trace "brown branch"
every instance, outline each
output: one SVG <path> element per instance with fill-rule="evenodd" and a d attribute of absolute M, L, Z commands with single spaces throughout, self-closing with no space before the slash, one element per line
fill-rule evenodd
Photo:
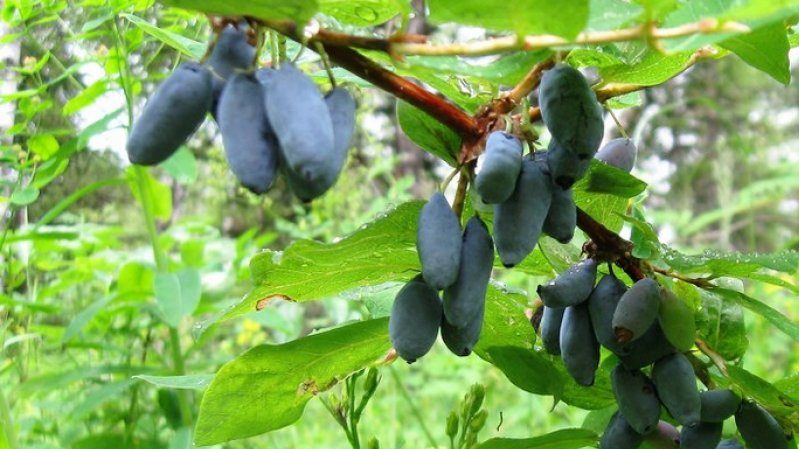
<path fill-rule="evenodd" d="M 612 262 L 624 270 L 633 281 L 637 281 L 646 277 L 641 269 L 641 260 L 631 255 L 633 244 L 608 229 L 581 209 L 577 207 L 577 226 L 587 234 L 591 241 L 586 246 L 586 251 L 597 259 Z"/>
<path fill-rule="evenodd" d="M 535 89 L 539 84 L 544 71 L 554 66 L 555 62 L 555 58 L 551 57 L 536 64 L 525 76 L 520 82 L 509 91 L 499 100 L 502 105 L 502 109 L 497 110 L 498 113 L 505 113 L 509 112 L 519 104 L 523 98 Z"/>
<path fill-rule="evenodd" d="M 326 50 L 330 59 L 351 72 L 380 88 L 391 93 L 424 111 L 450 128 L 466 140 L 474 140 L 480 136 L 481 131 L 476 120 L 452 103 L 426 90 L 422 87 L 386 69 L 352 49 L 346 47 L 328 46 Z"/>
<path fill-rule="evenodd" d="M 330 31 L 325 29 L 320 29 L 312 35 L 307 37 L 302 34 L 302 30 L 298 29 L 296 23 L 292 21 L 276 20 L 254 19 L 259 23 L 291 38 L 299 42 L 316 43 L 320 43 L 324 45 L 330 45 L 352 47 L 370 50 L 382 51 L 388 53 L 390 49 L 391 41 L 380 38 L 369 37 L 352 35 Z"/>

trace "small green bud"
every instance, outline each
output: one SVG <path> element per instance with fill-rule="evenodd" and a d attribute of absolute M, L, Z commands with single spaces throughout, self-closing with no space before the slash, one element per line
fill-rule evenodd
<path fill-rule="evenodd" d="M 370 368 L 368 371 L 367 376 L 364 382 L 364 388 L 366 392 L 372 393 L 375 391 L 380 380 L 379 371 L 375 368 Z"/>
<path fill-rule="evenodd" d="M 447 419 L 446 426 L 446 433 L 448 437 L 453 438 L 457 436 L 459 428 L 459 419 L 458 415 L 455 411 L 451 411 Z"/>
<path fill-rule="evenodd" d="M 379 442 L 376 437 L 373 436 L 368 442 L 367 447 L 367 449 L 379 449 L 380 445 L 379 446 Z"/>
<path fill-rule="evenodd" d="M 469 425 L 469 429 L 476 434 L 483 428 L 487 420 L 488 414 L 487 410 L 481 410 L 475 414 L 472 420 Z"/>
<path fill-rule="evenodd" d="M 464 397 L 460 404 L 460 415 L 461 419 L 466 420 L 471 416 L 471 412 L 472 406 L 474 399 L 471 393 L 467 393 Z"/>
<path fill-rule="evenodd" d="M 472 397 L 472 401 L 469 412 L 470 416 L 475 414 L 482 406 L 485 395 L 485 387 L 481 384 L 474 384 L 470 390 L 470 394 Z"/>

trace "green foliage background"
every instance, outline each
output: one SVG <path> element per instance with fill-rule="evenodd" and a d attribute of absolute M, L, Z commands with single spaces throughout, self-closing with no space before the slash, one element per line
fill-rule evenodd
<path fill-rule="evenodd" d="M 357 95 L 359 126 L 346 172 L 328 194 L 308 207 L 296 202 L 283 184 L 262 198 L 242 191 L 228 171 L 215 125 L 209 120 L 178 154 L 152 171 L 129 166 L 119 150 L 126 131 L 146 98 L 182 59 L 201 59 L 211 33 L 203 13 L 247 15 L 266 20 L 316 20 L 329 30 L 385 37 L 399 26 L 430 31 L 433 43 L 453 42 L 469 25 L 479 38 L 546 33 L 571 41 L 581 32 L 613 31 L 655 21 L 662 27 L 677 27 L 709 19 L 738 22 L 752 32 L 699 33 L 660 41 L 664 54 L 641 40 L 575 47 L 566 62 L 595 70 L 600 88 L 619 84 L 654 87 L 610 100 L 624 128 L 641 144 L 637 171 L 631 177 L 596 162 L 574 191 L 578 205 L 609 228 L 635 242 L 634 254 L 682 275 L 712 279 L 708 290 L 663 278 L 695 310 L 699 336 L 729 362 L 727 376 L 711 365 L 709 371 L 717 385 L 731 385 L 768 407 L 788 430 L 799 427 L 797 268 L 799 264 L 797 157 L 799 89 L 791 80 L 789 50 L 799 42 L 793 30 L 799 4 L 761 0 L 687 1 L 545 1 L 428 1 L 429 17 L 411 14 L 420 3 L 395 0 L 113 1 L 9 0 L 2 5 L 0 49 L 4 54 L 0 149 L 0 185 L 2 285 L 0 303 L 0 448 L 190 447 L 191 442 L 238 447 L 349 447 L 350 443 L 325 407 L 344 400 L 355 384 L 336 381 L 376 365 L 383 377 L 359 424 L 363 439 L 377 437 L 382 447 L 447 447 L 446 418 L 473 382 L 486 386 L 487 424 L 480 434 L 480 448 L 592 447 L 613 409 L 605 359 L 595 388 L 578 387 L 557 360 L 540 352 L 524 311 L 533 305 L 535 286 L 579 257 L 580 241 L 565 246 L 545 238 L 531 256 L 511 272 L 497 264 L 483 334 L 475 356 L 456 359 L 440 344 L 418 364 L 388 363 L 386 317 L 396 290 L 418 270 L 414 228 L 419 207 L 454 165 L 461 141 L 457 134 L 418 109 L 370 86 L 341 68 L 334 72 Z M 520 81 L 533 65 L 553 55 L 550 48 L 533 51 L 509 51 L 490 58 L 414 55 L 399 60 L 374 52 L 363 53 L 388 68 L 433 88 L 470 113 Z M 325 88 L 328 81 L 317 56 L 289 40 L 286 51 Z"/>

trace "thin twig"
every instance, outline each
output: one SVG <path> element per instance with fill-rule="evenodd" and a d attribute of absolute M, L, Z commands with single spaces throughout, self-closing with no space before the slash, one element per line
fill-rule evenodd
<path fill-rule="evenodd" d="M 651 267 L 652 271 L 656 272 L 662 275 L 676 279 L 696 286 L 700 288 L 706 289 L 711 288 L 716 286 L 707 279 L 705 278 L 693 278 L 678 274 L 670 270 L 655 267 Z"/>
<path fill-rule="evenodd" d="M 539 85 L 543 72 L 555 65 L 555 57 L 553 56 L 535 65 L 516 86 L 505 94 L 503 98 L 512 101 L 514 106 L 517 104 Z"/>
<path fill-rule="evenodd" d="M 557 47 L 563 47 L 594 44 L 602 44 L 643 39 L 653 42 L 659 40 L 699 34 L 744 33 L 751 31 L 749 27 L 741 23 L 729 21 L 723 23 L 714 19 L 710 19 L 669 28 L 656 28 L 646 24 L 624 29 L 581 33 L 572 40 L 553 35 L 532 35 L 521 38 L 514 35 L 475 42 L 432 45 L 424 43 L 412 43 L 398 42 L 389 44 L 389 53 L 398 55 L 451 56 L 455 55 L 468 56 L 477 56 L 514 51 L 529 51 Z"/>
<path fill-rule="evenodd" d="M 446 191 L 447 188 L 456 175 L 460 172 L 461 167 L 456 167 L 451 171 L 442 183 L 440 187 L 440 190 L 442 193 Z"/>
<path fill-rule="evenodd" d="M 721 22 L 715 19 L 705 19 L 700 21 L 669 28 L 658 28 L 649 23 L 619 30 L 584 32 L 572 40 L 553 35 L 531 35 L 520 37 L 513 35 L 468 43 L 428 44 L 426 36 L 414 35 L 394 35 L 387 39 L 352 35 L 321 29 L 309 36 L 302 36 L 301 40 L 316 41 L 329 45 L 380 51 L 399 58 L 405 55 L 444 56 L 477 56 L 515 51 L 528 51 L 549 48 L 640 40 L 646 40 L 657 46 L 660 39 L 668 39 L 698 34 L 741 33 L 751 32 L 750 28 L 744 24 L 731 21 Z M 259 19 L 260 23 L 287 35 L 297 35 L 300 31 L 295 23 L 290 21 L 267 20 Z"/>
<path fill-rule="evenodd" d="M 315 45 L 315 50 L 320 56 L 324 67 L 328 77 L 331 83 L 331 88 L 335 89 L 337 85 L 335 77 L 327 54 L 322 43 L 316 42 Z"/>
<path fill-rule="evenodd" d="M 726 363 L 723 357 L 712 349 L 704 340 L 698 338 L 695 340 L 695 344 L 700 351 L 708 357 L 725 377 L 728 377 L 728 373 Z"/>
<path fill-rule="evenodd" d="M 616 115 L 610 107 L 606 104 L 605 103 L 605 108 L 615 123 L 617 129 L 624 138 L 629 140 L 629 136 Z"/>
<path fill-rule="evenodd" d="M 345 433 L 347 437 L 348 441 L 352 442 L 352 437 L 350 433 L 349 427 L 346 421 L 342 415 L 335 409 L 333 407 L 326 398 L 320 398 L 320 401 L 328 411 L 337 423 L 341 426 Z"/>
<path fill-rule="evenodd" d="M 452 207 L 453 210 L 460 221 L 462 217 L 469 179 L 470 168 L 468 165 L 461 168 L 456 192 Z M 473 164 L 469 165 L 473 167 Z"/>

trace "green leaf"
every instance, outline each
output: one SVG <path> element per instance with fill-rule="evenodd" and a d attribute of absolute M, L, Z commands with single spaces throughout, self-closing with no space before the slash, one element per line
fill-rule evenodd
<path fill-rule="evenodd" d="M 758 29 L 748 34 L 733 37 L 722 42 L 721 46 L 733 52 L 749 65 L 768 74 L 783 85 L 788 85 L 791 79 L 790 66 L 788 55 L 790 48 L 784 23 L 777 23 L 766 27 Z"/>
<path fill-rule="evenodd" d="M 397 75 L 412 77 L 429 86 L 451 101 L 469 114 L 473 114 L 481 106 L 491 100 L 491 96 L 481 90 L 480 79 L 472 77 L 459 77 L 432 70 L 422 66 L 410 66 L 395 67 Z M 463 82 L 471 84 L 474 91 L 463 89 Z M 449 127 L 445 129 L 449 132 Z"/>
<path fill-rule="evenodd" d="M 645 11 L 644 16 L 647 20 L 661 21 L 669 13 L 679 6 L 679 0 L 634 0 L 634 2 L 643 6 Z"/>
<path fill-rule="evenodd" d="M 617 196 L 623 198 L 632 198 L 643 192 L 646 188 L 647 184 L 639 179 L 616 167 L 606 164 L 595 159 L 591 161 L 590 168 L 586 175 L 574 185 L 575 190 L 585 191 L 589 193 L 608 194 Z"/>
<path fill-rule="evenodd" d="M 484 323 L 480 339 L 475 350 L 481 357 L 490 362 L 492 358 L 483 356 L 491 347 L 512 346 L 532 350 L 536 338 L 534 329 L 525 315 L 527 300 L 526 296 L 518 292 L 505 291 L 490 283 L 486 296 L 486 307 Z"/>
<path fill-rule="evenodd" d="M 354 372 L 378 362 L 390 348 L 388 333 L 388 319 L 382 318 L 348 325 L 279 345 L 260 345 L 248 351 L 222 367 L 203 396 L 196 428 L 195 445 L 210 445 L 261 434 L 290 425 L 301 417 L 306 403 L 317 394 L 330 388 L 339 380 Z"/>
<path fill-rule="evenodd" d="M 793 401 L 799 402 L 799 373 L 795 373 L 774 383 L 774 387 L 778 389 L 785 394 L 790 397 L 791 397 Z"/>
<path fill-rule="evenodd" d="M 325 14 L 333 17 L 342 22 L 358 26 L 368 26 L 380 24 L 405 11 L 407 5 L 397 0 L 319 0 L 319 7 L 321 12 Z"/>
<path fill-rule="evenodd" d="M 602 78 L 602 84 L 617 83 L 650 86 L 661 84 L 670 79 L 682 71 L 688 66 L 693 52 L 688 51 L 669 54 L 661 54 L 650 50 L 641 60 L 632 64 L 618 64 L 600 68 L 599 73 Z"/>
<path fill-rule="evenodd" d="M 570 244 L 561 244 L 549 236 L 543 235 L 539 239 L 538 246 L 545 258 L 547 263 L 558 273 L 562 272 L 581 260 L 582 253 L 581 249 L 574 245 Z"/>
<path fill-rule="evenodd" d="M 796 285 L 784 280 L 779 277 L 763 273 L 753 273 L 746 276 L 747 279 L 754 280 L 770 284 L 784 288 L 789 290 L 794 293 L 799 294 L 799 286 Z"/>
<path fill-rule="evenodd" d="M 25 206 L 31 204 L 37 200 L 40 193 L 39 189 L 32 185 L 28 185 L 19 189 L 15 189 L 10 196 L 10 200 L 12 204 L 19 206 Z"/>
<path fill-rule="evenodd" d="M 91 305 L 80 312 L 70 321 L 61 338 L 61 343 L 64 344 L 68 342 L 80 332 L 94 317 L 98 313 L 110 302 L 113 297 L 106 297 L 92 303 Z"/>
<path fill-rule="evenodd" d="M 732 301 L 764 317 L 777 328 L 796 341 L 799 341 L 799 324 L 792 321 L 782 313 L 760 301 L 742 293 L 732 290 L 721 288 L 713 288 L 712 291 L 727 299 Z"/>
<path fill-rule="evenodd" d="M 45 161 L 38 166 L 31 184 L 40 189 L 46 186 L 65 171 L 69 164 L 69 159 L 66 157 L 62 157 L 57 153 L 55 156 Z"/>
<path fill-rule="evenodd" d="M 165 169 L 178 183 L 185 185 L 192 185 L 196 180 L 198 175 L 197 162 L 192 152 L 182 145 L 179 150 L 162 163 L 161 167 Z"/>
<path fill-rule="evenodd" d="M 199 304 L 201 293 L 200 275 L 196 269 L 187 268 L 176 273 L 156 273 L 154 280 L 154 293 L 164 319 L 171 327 L 177 327 L 183 317 L 191 315 L 196 309 Z"/>
<path fill-rule="evenodd" d="M 77 112 L 83 108 L 91 104 L 107 91 L 107 84 L 105 79 L 100 79 L 86 88 L 75 96 L 66 102 L 62 110 L 63 115 L 71 115 Z"/>
<path fill-rule="evenodd" d="M 794 423 L 799 423 L 799 413 L 796 409 L 799 404 L 795 403 L 783 395 L 781 391 L 769 382 L 740 367 L 728 365 L 727 369 L 729 376 L 731 382 L 742 390 L 745 396 L 752 397 L 761 405 L 768 409 L 773 415 L 779 419 L 788 420 Z"/>
<path fill-rule="evenodd" d="M 617 231 L 621 229 L 623 223 L 622 216 L 626 213 L 628 200 L 644 191 L 647 186 L 644 182 L 621 170 L 595 160 L 591 162 L 588 173 L 573 186 L 575 203 L 587 213 L 612 231 Z"/>
<path fill-rule="evenodd" d="M 669 289 L 665 288 L 661 290 L 658 320 L 665 335 L 668 340 L 674 347 L 683 352 L 690 350 L 693 347 L 696 334 L 696 326 L 693 308 Z"/>
<path fill-rule="evenodd" d="M 665 18 L 662 26 L 667 27 L 675 27 L 704 20 L 718 18 L 724 15 L 736 1 L 734 0 L 716 0 L 712 1 L 699 1 L 685 2 Z M 732 36 L 736 33 L 696 33 L 691 35 L 664 40 L 663 44 L 668 51 L 682 51 L 687 50 L 691 51 L 701 47 L 719 42 Z"/>
<path fill-rule="evenodd" d="M 461 140 L 451 129 L 419 109 L 403 101 L 397 101 L 397 115 L 400 126 L 409 139 L 423 149 L 437 156 L 453 167 L 456 165 L 456 157 L 460 150 Z"/>
<path fill-rule="evenodd" d="M 413 67 L 424 67 L 448 76 L 458 75 L 474 79 L 478 79 L 508 85 L 514 85 L 524 77 L 531 67 L 547 58 L 552 52 L 543 50 L 512 53 L 501 57 L 489 63 L 479 64 L 458 56 L 439 56 L 435 57 L 425 56 L 408 56 L 405 61 Z"/>
<path fill-rule="evenodd" d="M 645 221 L 645 217 L 642 210 L 639 206 L 634 206 L 632 212 L 633 216 L 620 216 L 623 220 L 630 224 L 632 228 L 630 240 L 634 246 L 632 254 L 635 257 L 646 259 L 659 254 L 661 246 L 658 236 L 652 225 Z"/>
<path fill-rule="evenodd" d="M 30 151 L 39 156 L 44 160 L 46 160 L 53 156 L 58 150 L 60 146 L 58 142 L 54 136 L 50 134 L 40 134 L 32 136 L 28 141 L 27 144 Z"/>
<path fill-rule="evenodd" d="M 522 2 L 499 0 L 429 0 L 428 5 L 430 13 L 429 19 L 434 23 L 453 22 L 495 30 L 512 31 L 519 34 L 552 34 L 571 39 L 584 29 L 588 21 L 589 0 L 574 0 L 566 2 L 555 2 L 547 0 L 529 0 Z"/>
<path fill-rule="evenodd" d="M 622 214 L 626 211 L 628 200 L 614 195 L 598 194 L 590 194 L 574 189 L 574 198 L 576 205 L 597 221 L 602 224 L 611 231 L 617 232 L 622 229 L 623 221 L 618 214 Z"/>
<path fill-rule="evenodd" d="M 637 91 L 633 92 L 608 99 L 605 104 L 612 109 L 623 109 L 627 108 L 640 106 L 643 104 L 643 100 L 641 92 Z"/>
<path fill-rule="evenodd" d="M 781 22 L 799 13 L 799 3 L 795 0 L 750 0 L 743 2 L 736 2 L 734 6 L 723 16 L 723 20 L 734 20 L 744 22 L 753 28 L 757 28 L 769 24 Z"/>
<path fill-rule="evenodd" d="M 531 349 L 527 349 L 517 346 L 504 345 L 485 348 L 479 355 L 501 370 L 511 383 L 522 390 L 539 395 L 550 395 L 556 397 L 562 397 L 564 386 L 568 380 L 548 358 Z"/>
<path fill-rule="evenodd" d="M 206 375 L 198 374 L 193 375 L 171 376 L 137 375 L 132 378 L 147 382 L 158 387 L 174 389 L 204 389 L 209 385 L 214 377 L 214 375 L 210 374 Z"/>
<path fill-rule="evenodd" d="M 243 16 L 249 16 L 262 19 L 273 20 L 287 19 L 296 21 L 304 25 L 317 11 L 319 6 L 317 0 L 207 0 L 200 1 L 192 0 L 160 0 L 165 4 L 180 8 L 199 11 L 215 15 L 230 16 L 238 17 Z"/>
<path fill-rule="evenodd" d="M 475 449 L 578 449 L 588 447 L 596 447 L 598 440 L 598 435 L 592 431 L 584 429 L 571 428 L 573 429 L 562 429 L 543 435 L 531 438 L 521 439 L 499 438 L 492 438 L 476 446 Z"/>
<path fill-rule="evenodd" d="M 381 284 L 388 281 L 401 281 L 409 279 L 421 270 L 415 249 L 416 235 L 416 224 L 423 202 L 415 201 L 403 204 L 352 234 L 331 245 L 308 240 L 295 241 L 281 254 L 267 251 L 259 253 L 251 259 L 250 266 L 254 287 L 243 300 L 224 315 L 224 319 L 235 317 L 252 311 L 261 310 L 269 299 L 280 298 L 301 302 L 326 298 L 352 289 Z"/>
<path fill-rule="evenodd" d="M 156 39 L 188 56 L 192 59 L 199 60 L 205 54 L 206 48 L 205 44 L 170 31 L 158 27 L 137 16 L 123 12 L 120 16 L 128 20 L 143 31 Z M 192 3 L 196 5 L 201 2 L 187 2 L 184 0 L 175 0 L 174 3 Z M 236 16 L 240 15 L 244 15 L 243 11 L 241 14 L 231 14 Z M 204 3 L 215 3 L 206 1 Z M 250 4 L 256 2 L 246 2 Z M 236 2 L 227 2 L 229 4 Z"/>
<path fill-rule="evenodd" d="M 62 199 L 42 216 L 36 224 L 36 228 L 49 224 L 54 220 L 64 211 L 77 201 L 101 188 L 123 184 L 127 181 L 123 178 L 111 178 L 97 181 L 87 184 L 74 191 Z M 37 172 L 37 178 L 33 183 L 40 188 L 46 185 L 45 179 L 38 179 L 38 175 L 42 172 Z M 52 172 L 53 178 L 62 172 L 63 168 Z M 69 159 L 63 159 L 65 169 Z M 55 161 L 61 158 L 53 159 L 47 162 Z M 39 183 L 45 184 L 40 186 Z"/>
<path fill-rule="evenodd" d="M 128 262 L 120 269 L 117 281 L 117 290 L 120 295 L 125 294 L 137 294 L 143 296 L 153 294 L 153 289 L 155 274 L 152 268 L 139 262 Z"/>
<path fill-rule="evenodd" d="M 590 15 L 587 28 L 592 31 L 601 31 L 614 30 L 628 24 L 631 20 L 640 15 L 643 8 L 630 2 L 623 0 L 591 0 L 589 9 Z"/>
<path fill-rule="evenodd" d="M 86 33 L 94 30 L 113 18 L 115 16 L 112 11 L 107 11 L 95 18 L 87 21 L 82 25 L 81 29 L 81 33 Z"/>
<path fill-rule="evenodd" d="M 586 414 L 585 418 L 581 424 L 581 428 L 587 429 L 595 432 L 601 434 L 604 430 L 612 417 L 619 408 L 615 405 L 606 408 L 593 410 Z M 652 448 L 645 448 L 648 449 Z"/>
<path fill-rule="evenodd" d="M 705 341 L 726 360 L 733 360 L 743 356 L 749 345 L 744 319 L 743 311 L 740 305 L 723 300 L 717 295 L 710 291 L 699 289 L 692 285 L 684 283 L 675 283 L 675 293 L 687 302 L 701 305 L 695 317 L 699 337 Z"/>
<path fill-rule="evenodd" d="M 690 273 L 704 273 L 712 277 L 730 276 L 735 277 L 745 277 L 764 268 L 792 274 L 799 268 L 799 252 L 791 250 L 768 254 L 750 253 L 724 253 L 719 251 L 709 250 L 697 255 L 686 255 L 665 246 L 662 251 L 664 261 L 674 269 L 685 274 Z"/>
<path fill-rule="evenodd" d="M 576 48 L 570 51 L 567 57 L 566 61 L 571 65 L 578 68 L 583 67 L 594 67 L 599 68 L 622 64 L 623 62 L 611 48 L 605 47 L 597 47 L 593 48 Z"/>

